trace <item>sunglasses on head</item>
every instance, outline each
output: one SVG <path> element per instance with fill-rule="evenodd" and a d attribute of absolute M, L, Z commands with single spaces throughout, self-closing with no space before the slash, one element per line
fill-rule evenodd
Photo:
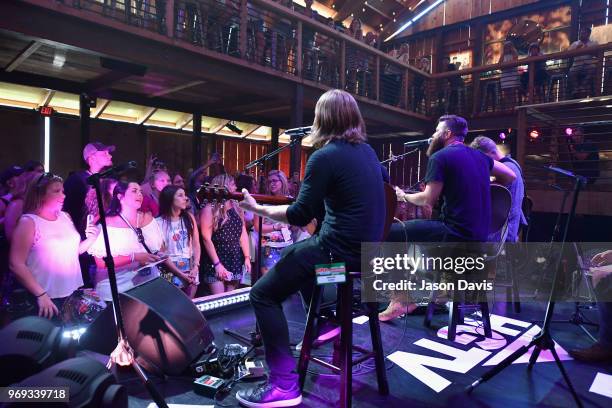
<path fill-rule="evenodd" d="M 36 183 L 37 187 L 41 182 L 43 179 L 48 178 L 54 178 L 55 176 L 53 173 L 49 172 L 45 172 L 37 179 Z"/>

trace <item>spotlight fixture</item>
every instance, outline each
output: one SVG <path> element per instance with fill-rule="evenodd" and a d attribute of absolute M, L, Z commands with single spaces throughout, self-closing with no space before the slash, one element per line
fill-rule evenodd
<path fill-rule="evenodd" d="M 535 140 L 539 138 L 540 134 L 540 132 L 538 130 L 534 129 L 530 131 L 529 135 L 530 139 Z"/>
<path fill-rule="evenodd" d="M 499 134 L 499 138 L 502 140 L 505 140 L 507 136 L 506 137 L 506 133 L 502 132 Z"/>
<path fill-rule="evenodd" d="M 243 134 L 243 130 L 237 127 L 234 121 L 232 121 L 227 124 L 224 126 L 233 132 L 239 135 Z"/>
<path fill-rule="evenodd" d="M 569 137 L 570 135 L 571 137 L 573 133 L 573 129 L 571 127 L 567 127 L 565 130 L 565 134 Z"/>

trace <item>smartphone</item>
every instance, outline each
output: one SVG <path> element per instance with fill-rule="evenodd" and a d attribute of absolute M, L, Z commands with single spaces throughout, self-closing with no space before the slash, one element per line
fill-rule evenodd
<path fill-rule="evenodd" d="M 87 217 L 86 221 L 87 225 L 87 226 L 92 225 L 93 225 L 93 221 L 94 217 L 92 214 L 88 214 Z"/>

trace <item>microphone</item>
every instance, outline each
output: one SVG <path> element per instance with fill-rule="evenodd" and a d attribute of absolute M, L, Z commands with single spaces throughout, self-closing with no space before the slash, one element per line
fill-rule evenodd
<path fill-rule="evenodd" d="M 312 131 L 312 126 L 305 126 L 307 127 L 302 127 L 290 129 L 284 131 L 284 134 L 291 136 L 302 136 L 310 134 Z"/>
<path fill-rule="evenodd" d="M 115 165 L 104 171 L 99 173 L 93 174 L 87 178 L 88 183 L 92 185 L 92 181 L 96 178 L 99 179 L 103 178 L 123 172 L 129 169 L 137 168 L 137 163 L 134 161 L 130 161 L 120 165 Z"/>
<path fill-rule="evenodd" d="M 429 139 L 425 139 L 413 141 L 409 141 L 404 143 L 404 146 L 415 147 L 420 147 L 429 145 L 432 142 L 433 138 L 427 138 Z"/>
<path fill-rule="evenodd" d="M 568 170 L 564 169 L 550 165 L 548 166 L 543 166 L 544 168 L 548 170 L 571 178 L 578 179 L 582 182 L 586 182 L 586 178 L 584 176 L 578 175 Z"/>

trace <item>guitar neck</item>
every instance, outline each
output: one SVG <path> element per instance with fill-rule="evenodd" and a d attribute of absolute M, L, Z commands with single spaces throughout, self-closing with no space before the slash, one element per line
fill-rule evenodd
<path fill-rule="evenodd" d="M 294 200 L 294 198 L 286 196 L 277 196 L 258 194 L 254 194 L 250 195 L 260 204 L 280 205 L 284 205 L 291 204 Z M 238 193 L 239 197 L 238 199 L 242 200 L 242 194 Z"/>

